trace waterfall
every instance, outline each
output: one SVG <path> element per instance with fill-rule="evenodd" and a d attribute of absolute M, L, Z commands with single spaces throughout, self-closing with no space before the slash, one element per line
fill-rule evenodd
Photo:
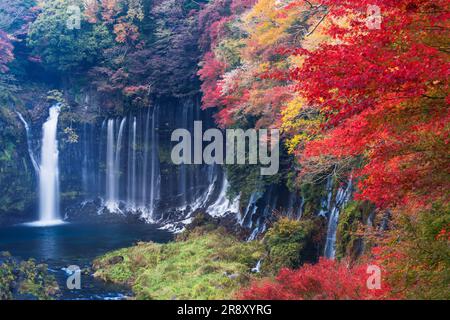
<path fill-rule="evenodd" d="M 120 184 L 121 170 L 120 166 L 121 162 L 121 158 L 122 142 L 123 132 L 126 121 L 126 117 L 122 119 L 122 120 L 119 127 L 119 132 L 118 132 L 116 148 L 115 152 L 114 169 L 115 179 L 114 198 L 117 203 L 120 199 L 119 196 Z"/>
<path fill-rule="evenodd" d="M 149 150 L 148 146 L 150 141 L 149 142 L 150 120 L 150 108 L 148 108 L 146 117 L 145 126 L 144 147 L 144 161 L 143 165 L 142 186 L 141 188 L 142 192 L 142 205 L 144 208 L 147 203 L 147 185 L 148 181 L 147 177 L 148 163 L 148 156 Z"/>
<path fill-rule="evenodd" d="M 31 144 L 31 134 L 30 129 L 28 124 L 20 112 L 16 111 L 16 113 L 18 116 L 20 120 L 24 125 L 26 132 L 27 144 L 29 156 L 35 171 L 38 176 L 39 173 L 39 166 L 34 155 Z"/>
<path fill-rule="evenodd" d="M 61 223 L 59 211 L 59 179 L 58 156 L 57 126 L 60 109 L 60 105 L 55 105 L 49 109 L 49 116 L 47 120 L 43 125 L 43 131 L 40 168 L 39 173 L 39 220 L 38 224 L 46 226 Z"/>
<path fill-rule="evenodd" d="M 350 177 L 346 187 L 340 187 L 337 192 L 335 202 L 333 206 L 328 213 L 328 225 L 324 256 L 329 259 L 334 259 L 336 251 L 336 236 L 339 219 L 340 212 L 350 199 L 352 192 L 352 178 Z M 329 195 L 332 191 L 329 188 Z M 327 207 L 330 208 L 331 204 Z M 328 203 L 332 202 L 330 200 Z M 330 198 L 330 195 L 327 197 Z"/>
<path fill-rule="evenodd" d="M 137 175 L 136 168 L 136 141 L 137 121 L 136 117 L 133 117 L 133 123 L 130 127 L 129 134 L 128 166 L 127 195 L 127 203 L 130 210 L 135 210 L 136 206 L 136 173 Z"/>
<path fill-rule="evenodd" d="M 229 200 L 226 194 L 229 186 L 229 182 L 225 176 L 223 178 L 221 190 L 219 195 L 214 203 L 207 208 L 207 213 L 213 217 L 217 217 L 222 216 L 230 212 L 235 214 L 239 212 L 239 198 L 237 198 L 232 201 Z M 215 180 L 209 185 L 212 186 L 215 184 Z"/>
<path fill-rule="evenodd" d="M 258 235 L 263 234 L 267 229 L 267 220 L 270 216 L 275 208 L 278 199 L 278 195 L 274 194 L 273 186 L 271 186 L 268 192 L 268 198 L 266 204 L 262 213 L 258 218 L 257 216 L 255 227 L 250 235 L 247 239 L 247 241 L 251 241 L 256 239 Z M 250 219 L 250 224 L 249 228 L 252 228 L 253 224 L 253 216 Z"/>
<path fill-rule="evenodd" d="M 300 220 L 303 214 L 304 204 L 305 206 L 305 200 L 303 196 L 302 196 L 300 200 L 300 202 L 299 206 L 297 210 L 297 219 Z"/>
<path fill-rule="evenodd" d="M 187 179 L 187 165 L 183 163 L 179 167 L 179 193 L 182 199 L 181 204 L 183 206 L 187 205 L 187 201 L 189 200 L 187 193 L 189 191 L 187 187 L 188 180 Z M 184 105 L 182 112 L 181 123 L 181 128 L 189 129 L 188 128 L 188 113 L 189 105 Z"/>
<path fill-rule="evenodd" d="M 259 260 L 258 261 L 255 267 L 251 269 L 253 270 L 250 270 L 254 273 L 260 273 L 261 269 L 261 265 L 262 261 L 261 259 Z"/>
<path fill-rule="evenodd" d="M 254 191 L 251 195 L 250 199 L 244 214 L 241 219 L 240 218 L 239 224 L 248 228 L 251 228 L 253 224 L 253 217 L 256 213 L 258 208 L 257 203 L 259 199 L 263 196 L 263 193 L 259 191 Z M 245 223 L 246 221 L 247 219 L 247 223 Z"/>
<path fill-rule="evenodd" d="M 107 123 L 107 135 L 106 158 L 106 207 L 112 212 L 117 211 L 118 207 L 117 199 L 115 198 L 116 192 L 115 190 L 116 186 L 115 171 L 116 167 L 115 164 L 114 143 L 115 145 L 114 137 L 114 133 L 115 119 L 109 119 Z"/>
<path fill-rule="evenodd" d="M 106 158 L 106 206 L 110 212 L 120 212 L 119 204 L 120 168 L 121 157 L 122 141 L 123 134 L 126 118 L 123 118 L 120 123 L 116 140 L 115 137 L 115 132 L 116 120 L 110 118 L 107 123 L 107 135 Z"/>
<path fill-rule="evenodd" d="M 104 153 L 106 140 L 107 135 L 106 128 L 107 119 L 104 119 L 102 122 L 99 133 L 100 139 L 98 146 L 97 153 L 99 162 L 104 163 L 105 163 L 106 157 L 105 159 L 106 154 Z M 97 185 L 99 193 L 103 195 L 103 197 L 106 193 L 106 189 L 104 189 L 106 185 L 106 180 L 104 180 L 105 176 L 104 175 L 100 173 L 100 168 L 97 164 L 96 169 L 96 171 L 98 175 L 97 179 Z"/>
<path fill-rule="evenodd" d="M 330 175 L 327 179 L 326 188 L 326 192 L 327 196 L 322 198 L 321 203 L 321 209 L 319 213 L 319 216 L 327 217 L 329 213 L 331 208 L 331 204 L 333 187 L 333 180 L 331 176 Z"/>
<path fill-rule="evenodd" d="M 150 198 L 149 202 L 150 214 L 150 218 L 153 218 L 153 212 L 155 205 L 155 201 L 159 200 L 160 194 L 160 182 L 159 159 L 159 136 L 157 128 L 158 120 L 158 107 L 154 107 L 153 112 L 151 124 L 151 159 L 150 182 Z"/>
<path fill-rule="evenodd" d="M 139 212 L 144 220 L 153 221 L 153 211 L 160 196 L 160 176 L 158 120 L 158 107 L 149 108 L 143 120 L 142 113 L 135 116 L 130 115 L 121 119 L 108 119 L 106 133 L 106 151 L 105 161 L 106 165 L 105 184 L 105 207 L 111 212 L 124 213 L 121 207 L 122 203 L 126 211 L 133 212 Z M 122 187 L 122 182 L 126 182 L 126 187 Z M 124 136 L 129 137 L 124 140 Z"/>

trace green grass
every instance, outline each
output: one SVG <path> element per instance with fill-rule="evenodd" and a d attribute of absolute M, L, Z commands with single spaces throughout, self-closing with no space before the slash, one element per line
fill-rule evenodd
<path fill-rule="evenodd" d="M 104 280 L 130 285 L 137 299 L 222 299 L 233 298 L 237 289 L 247 284 L 251 277 L 251 269 L 263 254 L 262 245 L 258 242 L 240 242 L 231 236 L 218 232 L 200 235 L 193 233 L 186 240 L 173 242 L 166 244 L 140 243 L 135 246 L 108 253 L 94 261 L 95 276 Z M 115 256 L 118 261 L 112 261 Z"/>

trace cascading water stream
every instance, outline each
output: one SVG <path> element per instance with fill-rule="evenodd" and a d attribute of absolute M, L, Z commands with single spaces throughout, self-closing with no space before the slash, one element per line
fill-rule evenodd
<path fill-rule="evenodd" d="M 232 201 L 229 200 L 226 194 L 229 186 L 229 183 L 225 175 L 223 178 L 221 191 L 215 202 L 207 208 L 207 213 L 214 217 L 218 217 L 230 212 L 237 214 L 239 211 L 239 198 L 237 198 Z M 210 186 L 214 186 L 215 182 L 214 180 Z"/>
<path fill-rule="evenodd" d="M 137 120 L 134 116 L 132 129 L 131 160 L 131 175 L 129 176 L 131 189 L 130 187 L 129 191 L 130 193 L 129 201 L 129 205 L 131 205 L 131 208 L 135 209 L 136 207 L 136 191 L 137 187 L 136 185 L 137 181 L 136 158 L 137 136 L 136 138 L 137 124 Z"/>
<path fill-rule="evenodd" d="M 147 203 L 147 182 L 148 184 L 147 177 L 148 166 L 149 142 L 150 120 L 150 108 L 148 108 L 146 117 L 145 126 L 144 147 L 144 161 L 143 165 L 142 186 L 141 188 L 142 192 L 142 205 L 144 208 Z"/>
<path fill-rule="evenodd" d="M 109 119 L 107 125 L 107 137 L 106 160 L 106 207 L 112 212 L 117 210 L 117 203 L 115 197 L 116 192 L 115 189 L 116 185 L 115 184 L 115 166 L 114 143 L 115 145 L 114 136 L 114 131 L 115 119 Z"/>
<path fill-rule="evenodd" d="M 157 128 L 158 107 L 153 108 L 153 113 L 151 123 L 151 159 L 150 182 L 150 197 L 149 202 L 150 214 L 150 218 L 153 218 L 153 211 L 155 207 L 155 201 L 159 200 L 160 192 L 160 183 L 159 160 L 159 138 Z"/>
<path fill-rule="evenodd" d="M 49 109 L 49 116 L 47 120 L 43 125 L 43 131 L 40 168 L 39 173 L 39 221 L 35 225 L 47 226 L 62 223 L 59 211 L 59 179 L 58 156 L 57 125 L 60 112 L 60 105 L 55 105 Z"/>
<path fill-rule="evenodd" d="M 251 195 L 250 199 L 244 214 L 239 220 L 239 224 L 248 228 L 251 228 L 253 224 L 253 217 L 255 213 L 256 213 L 258 208 L 257 203 L 259 199 L 263 196 L 263 193 L 259 191 L 254 191 Z"/>
<path fill-rule="evenodd" d="M 30 128 L 28 124 L 20 112 L 16 111 L 16 113 L 21 121 L 24 125 L 26 132 L 27 144 L 29 156 L 33 166 L 36 174 L 39 175 L 39 166 L 34 155 L 31 144 L 31 135 Z"/>
<path fill-rule="evenodd" d="M 115 153 L 114 173 L 115 177 L 115 179 L 114 198 L 117 203 L 119 200 L 119 190 L 120 182 L 121 170 L 120 166 L 121 162 L 122 140 L 124 128 L 126 121 L 126 117 L 121 120 L 121 122 L 119 128 Z"/>
<path fill-rule="evenodd" d="M 108 119 L 107 134 L 106 163 L 106 206 L 110 212 L 120 212 L 119 205 L 120 169 L 122 144 L 122 140 L 124 128 L 126 122 L 126 118 L 123 118 L 120 123 L 116 140 L 115 137 L 115 132 L 116 120 L 112 119 Z"/>
<path fill-rule="evenodd" d="M 336 236 L 339 219 L 340 212 L 350 199 L 352 192 L 352 178 L 350 177 L 346 187 L 340 187 L 337 192 L 334 206 L 330 209 L 328 220 L 328 225 L 324 256 L 329 259 L 334 259 L 336 252 Z M 329 193 L 333 192 L 330 188 Z M 329 195 L 328 198 L 332 198 Z"/>
<path fill-rule="evenodd" d="M 187 165 L 183 163 L 179 167 L 179 193 L 181 197 L 182 201 L 182 205 L 186 207 L 188 199 L 187 192 Z M 186 105 L 183 109 L 182 117 L 181 120 L 182 120 L 181 127 L 187 129 L 188 127 L 188 106 Z"/>

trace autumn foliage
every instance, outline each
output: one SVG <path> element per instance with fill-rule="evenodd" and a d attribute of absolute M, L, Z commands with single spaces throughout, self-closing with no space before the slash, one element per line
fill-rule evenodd
<path fill-rule="evenodd" d="M 3 73 L 7 71 L 8 71 L 8 69 L 7 64 L 11 61 L 12 61 L 14 57 L 12 52 L 13 48 L 12 44 L 10 42 L 7 37 L 7 34 L 0 30 L 0 72 Z"/>
<path fill-rule="evenodd" d="M 320 181 L 325 175 L 346 179 L 351 173 L 356 185 L 355 200 L 364 200 L 374 204 L 377 211 L 393 213 L 391 230 L 377 231 L 373 239 L 365 233 L 364 238 L 378 245 L 378 252 L 370 257 L 389 270 L 389 279 L 398 284 L 395 292 L 404 292 L 406 296 L 433 298 L 444 296 L 448 255 L 445 245 L 448 234 L 447 223 L 425 234 L 426 228 L 435 228 L 437 219 L 432 221 L 425 218 L 436 216 L 448 221 L 448 197 L 450 166 L 448 154 L 450 109 L 449 85 L 450 65 L 448 51 L 449 9 L 446 0 L 359 0 L 289 1 L 259 0 L 237 10 L 238 1 L 216 1 L 209 3 L 204 9 L 205 17 L 214 17 L 205 37 L 204 54 L 199 73 L 202 82 L 203 108 L 217 107 L 217 124 L 224 126 L 280 127 L 286 151 L 295 159 L 289 170 L 296 170 L 295 186 Z M 382 292 L 365 291 L 362 280 L 367 278 L 363 266 L 322 260 L 317 266 L 308 265 L 298 270 L 282 270 L 276 279 L 253 284 L 241 297 L 255 299 L 326 299 L 345 298 L 367 299 L 388 297 Z M 211 10 L 221 7 L 220 14 L 212 15 Z"/>
<path fill-rule="evenodd" d="M 364 155 L 366 162 L 357 175 L 361 178 L 359 196 L 372 201 L 380 207 L 390 207 L 414 202 L 419 206 L 441 198 L 448 187 L 449 162 L 445 155 L 448 149 L 449 136 L 448 81 L 450 66 L 444 47 L 447 14 L 445 1 L 369 1 L 379 6 L 382 22 L 380 29 L 368 29 L 364 18 L 367 1 L 326 1 L 330 8 L 328 14 L 332 20 L 346 19 L 347 28 L 333 22 L 327 31 L 339 43 L 334 45 L 323 44 L 316 50 L 305 53 L 306 59 L 303 66 L 292 71 L 294 78 L 298 80 L 296 89 L 304 95 L 308 104 L 315 106 L 326 118 L 322 131 L 323 137 L 307 145 L 304 157 L 319 157 L 323 154 L 330 154 L 339 157 Z"/>
<path fill-rule="evenodd" d="M 258 0 L 252 7 L 239 14 L 229 13 L 225 22 L 214 26 L 214 39 L 211 51 L 205 55 L 200 76 L 203 81 L 204 107 L 219 107 L 218 122 L 223 126 L 246 122 L 249 118 L 256 119 L 255 127 L 279 126 L 282 130 L 288 150 L 298 158 L 300 180 L 310 174 L 319 174 L 356 159 L 363 160 L 353 173 L 358 182 L 358 198 L 373 201 L 380 209 L 406 206 L 422 208 L 444 197 L 449 186 L 449 170 L 448 151 L 449 135 L 448 80 L 450 67 L 446 45 L 448 33 L 448 18 L 447 1 L 409 0 L 383 0 L 369 1 L 357 0 L 295 1 L 279 2 L 272 0 Z M 369 8 L 375 6 L 379 9 L 379 15 L 372 17 Z M 379 26 L 370 26 L 371 19 L 379 19 Z"/>
<path fill-rule="evenodd" d="M 371 272 L 367 273 L 367 264 L 353 265 L 349 265 L 346 261 L 339 262 L 322 258 L 317 264 L 311 265 L 307 264 L 296 270 L 282 269 L 274 280 L 266 280 L 255 282 L 248 288 L 239 293 L 238 297 L 242 299 L 269 300 L 343 300 L 354 299 L 361 300 L 384 299 L 393 298 L 391 295 L 391 289 L 387 283 L 381 282 L 381 288 L 377 289 L 372 286 L 370 290 L 367 285 Z"/>

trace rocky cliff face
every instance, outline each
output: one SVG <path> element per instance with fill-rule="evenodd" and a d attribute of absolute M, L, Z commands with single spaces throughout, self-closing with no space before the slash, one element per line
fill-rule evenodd
<path fill-rule="evenodd" d="M 122 112 L 111 113 L 99 106 L 94 94 L 82 94 L 70 100 L 79 102 L 68 103 L 63 109 L 58 130 L 60 183 L 61 187 L 61 211 L 66 220 L 92 220 L 128 222 L 156 222 L 171 230 L 180 230 L 201 212 L 217 218 L 227 217 L 224 223 L 234 225 L 243 238 L 251 240 L 264 233 L 275 219 L 281 215 L 299 219 L 303 216 L 323 218 L 323 243 L 327 242 L 327 251 L 329 255 L 334 252 L 335 232 L 340 212 L 351 196 L 351 185 L 328 182 L 313 187 L 314 192 L 289 191 L 283 182 L 273 183 L 251 193 L 248 199 L 228 196 L 229 183 L 224 168 L 218 165 L 175 165 L 171 159 L 171 151 L 176 142 L 171 142 L 171 134 L 175 129 L 184 128 L 193 134 L 194 121 L 202 121 L 204 130 L 215 126 L 211 111 L 201 111 L 199 97 L 179 98 L 159 98 L 145 108 L 122 108 Z M 41 128 L 46 116 L 45 103 L 41 101 L 35 105 L 28 105 L 29 109 L 22 107 L 23 120 L 12 114 L 19 136 L 16 147 L 19 152 L 26 170 L 14 170 L 23 173 L 23 177 L 15 175 L 14 180 L 27 186 L 27 209 L 23 206 L 16 209 L 22 214 L 15 214 L 11 207 L 5 208 L 6 216 L 31 220 L 35 219 L 36 179 L 32 164 L 32 156 L 39 158 Z M 28 136 L 25 128 L 25 122 L 29 127 Z"/>

